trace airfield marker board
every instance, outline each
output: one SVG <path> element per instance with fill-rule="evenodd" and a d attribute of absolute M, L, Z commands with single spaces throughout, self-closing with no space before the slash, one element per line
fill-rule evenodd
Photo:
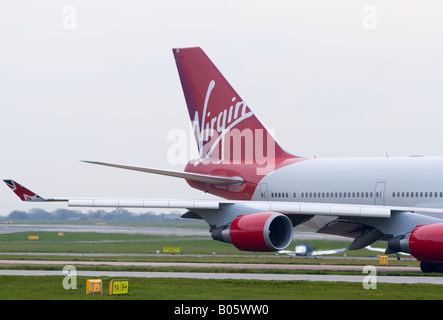
<path fill-rule="evenodd" d="M 124 295 L 128 294 L 129 288 L 129 280 L 125 279 L 127 280 L 112 280 L 110 281 L 109 290 L 109 295 Z"/>
<path fill-rule="evenodd" d="M 181 253 L 181 247 L 179 246 L 165 246 L 162 248 L 162 252 L 165 253 Z"/>

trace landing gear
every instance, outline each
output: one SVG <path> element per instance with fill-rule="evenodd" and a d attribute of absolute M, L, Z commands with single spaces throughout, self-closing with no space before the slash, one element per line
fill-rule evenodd
<path fill-rule="evenodd" d="M 437 263 L 421 261 L 420 266 L 422 272 L 427 273 L 431 273 L 433 272 L 438 273 L 442 273 L 443 271 L 443 263 Z"/>

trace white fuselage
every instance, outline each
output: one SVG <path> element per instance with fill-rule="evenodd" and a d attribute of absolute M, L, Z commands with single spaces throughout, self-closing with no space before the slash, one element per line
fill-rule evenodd
<path fill-rule="evenodd" d="M 301 161 L 279 169 L 264 177 L 254 193 L 253 200 L 287 201 L 307 202 L 338 203 L 399 206 L 429 208 L 443 208 L 443 157 L 401 157 L 387 158 L 342 158 L 312 159 Z"/>

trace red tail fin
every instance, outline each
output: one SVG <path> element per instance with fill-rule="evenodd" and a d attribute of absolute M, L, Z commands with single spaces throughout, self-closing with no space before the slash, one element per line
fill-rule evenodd
<path fill-rule="evenodd" d="M 200 155 L 200 162 L 209 160 L 218 163 L 239 163 L 262 164 L 264 159 L 275 158 L 285 159 L 294 157 L 285 152 L 257 118 L 249 107 L 231 86 L 203 51 L 199 47 L 194 48 L 174 49 L 173 50 L 180 78 Z"/>

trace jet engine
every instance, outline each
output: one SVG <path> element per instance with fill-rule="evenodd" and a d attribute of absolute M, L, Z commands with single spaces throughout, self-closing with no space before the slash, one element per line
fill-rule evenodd
<path fill-rule="evenodd" d="M 432 224 L 420 225 L 415 228 L 411 233 L 409 237 L 409 245 L 410 253 L 416 258 L 421 261 L 443 262 L 443 223 L 434 223 Z"/>
<path fill-rule="evenodd" d="M 273 212 L 260 212 L 237 216 L 230 224 L 213 229 L 211 233 L 213 239 L 225 242 L 231 243 L 240 250 L 245 251 L 277 251 L 285 249 L 293 241 L 293 226 L 291 220 L 286 216 L 282 214 Z"/>
<path fill-rule="evenodd" d="M 433 265 L 442 266 L 443 258 L 443 223 L 430 223 L 432 224 L 418 225 L 408 234 L 388 240 L 388 245 L 389 249 L 395 252 L 400 252 L 398 251 L 409 253 L 414 256 L 417 260 L 422 261 L 422 271 L 428 264 Z"/>

